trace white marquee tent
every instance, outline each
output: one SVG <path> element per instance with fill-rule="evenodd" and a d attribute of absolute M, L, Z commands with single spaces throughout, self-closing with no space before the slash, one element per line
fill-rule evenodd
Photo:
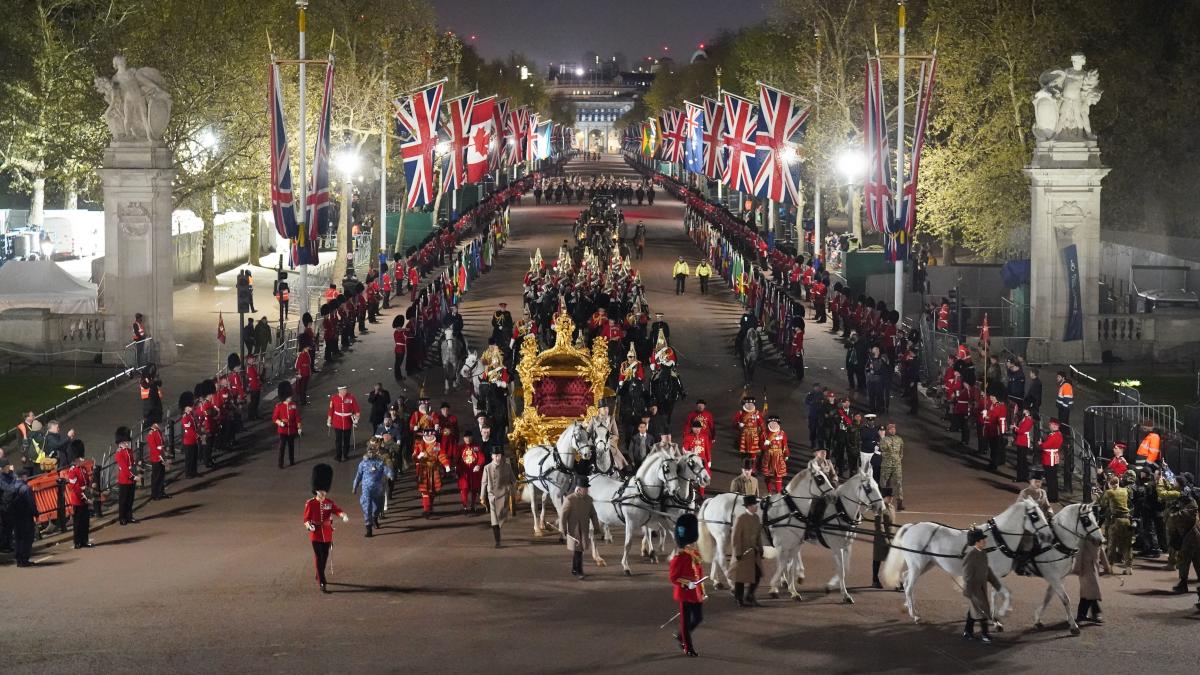
<path fill-rule="evenodd" d="M 0 266 L 0 312 L 21 308 L 44 308 L 58 314 L 88 314 L 98 312 L 98 291 L 97 286 L 76 280 L 56 264 L 48 261 L 10 261 Z"/>

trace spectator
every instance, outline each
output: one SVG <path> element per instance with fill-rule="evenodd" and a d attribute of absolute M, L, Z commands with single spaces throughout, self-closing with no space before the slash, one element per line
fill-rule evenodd
<path fill-rule="evenodd" d="M 241 334 L 241 339 L 244 352 L 250 354 L 255 353 L 256 349 L 254 329 L 255 325 L 253 318 L 248 318 L 246 324 L 242 327 Z"/>
<path fill-rule="evenodd" d="M 12 505 L 16 498 L 16 482 L 13 463 L 4 453 L 4 449 L 0 448 L 0 552 L 11 552 L 13 545 L 12 537 L 13 531 Z"/>
<path fill-rule="evenodd" d="M 17 567 L 29 567 L 35 565 L 30 559 L 36 529 L 35 521 L 37 514 L 37 508 L 33 493 L 26 481 L 30 475 L 30 469 L 22 469 L 8 491 L 11 496 L 8 501 L 7 510 L 7 518 L 12 527 L 14 555 Z"/>
<path fill-rule="evenodd" d="M 1039 377 L 1039 372 L 1037 368 L 1030 368 L 1028 372 L 1028 379 L 1026 383 L 1024 399 L 1025 407 L 1029 408 L 1035 421 L 1040 422 L 1040 411 L 1042 403 L 1042 383 Z"/>
<path fill-rule="evenodd" d="M 255 348 L 255 352 L 261 354 L 266 352 L 270 346 L 272 341 L 272 332 L 266 316 L 264 314 L 253 328 L 253 336 Z"/>
<path fill-rule="evenodd" d="M 69 430 L 64 434 L 60 432 L 60 424 L 57 420 L 53 420 L 48 423 L 44 446 L 44 451 L 46 456 L 55 460 L 57 469 L 65 469 L 70 462 L 70 446 L 75 437 L 74 429 Z"/>

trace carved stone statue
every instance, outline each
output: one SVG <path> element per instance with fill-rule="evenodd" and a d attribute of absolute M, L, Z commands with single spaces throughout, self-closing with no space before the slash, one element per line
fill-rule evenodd
<path fill-rule="evenodd" d="M 1071 56 L 1072 64 L 1071 68 L 1050 70 L 1043 73 L 1039 78 L 1040 89 L 1033 97 L 1035 118 L 1033 132 L 1038 141 L 1065 140 L 1095 140 L 1090 124 L 1090 107 L 1100 101 L 1102 92 L 1099 88 L 1098 69 L 1084 70 L 1086 59 L 1083 53 L 1077 52 Z"/>
<path fill-rule="evenodd" d="M 114 56 L 113 63 L 116 72 L 111 80 L 100 77 L 95 77 L 95 89 L 103 95 L 108 104 L 104 117 L 114 140 L 160 142 L 170 119 L 172 102 L 164 79 L 157 69 L 144 67 L 140 68 L 127 68 L 124 56 Z"/>

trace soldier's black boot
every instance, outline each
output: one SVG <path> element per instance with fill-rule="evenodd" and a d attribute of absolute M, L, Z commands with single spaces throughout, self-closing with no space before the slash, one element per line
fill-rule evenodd
<path fill-rule="evenodd" d="M 372 525 L 366 525 L 365 532 L 365 537 L 369 537 L 367 538 L 373 537 Z"/>
<path fill-rule="evenodd" d="M 974 630 L 975 621 L 968 611 L 962 637 L 965 639 L 971 640 L 975 639 Z"/>
<path fill-rule="evenodd" d="M 492 530 L 495 542 L 495 548 L 501 548 L 501 531 L 500 526 L 496 525 L 492 525 Z"/>
<path fill-rule="evenodd" d="M 980 620 L 981 632 L 979 639 L 982 643 L 989 644 L 991 643 L 991 639 L 988 630 L 988 623 L 987 619 Z"/>

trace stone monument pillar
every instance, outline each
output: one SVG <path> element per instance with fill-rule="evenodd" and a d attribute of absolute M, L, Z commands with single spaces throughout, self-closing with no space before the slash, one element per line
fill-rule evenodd
<path fill-rule="evenodd" d="M 1026 354 L 1031 361 L 1060 364 L 1100 362 L 1101 356 L 1098 338 L 1101 182 L 1110 169 L 1101 164 L 1100 149 L 1090 129 L 1089 108 L 1100 99 L 1098 71 L 1083 71 L 1084 57 L 1078 53 L 1072 56 L 1072 68 L 1044 72 L 1040 79 L 1042 88 L 1034 97 L 1035 120 L 1033 131 L 1036 141 L 1032 162 L 1024 171 L 1031 181 L 1031 262 L 1030 335 L 1039 339 L 1030 340 Z"/>
<path fill-rule="evenodd" d="M 161 138 L 170 118 L 171 101 L 160 73 L 152 68 L 128 68 L 120 55 L 113 60 L 117 73 L 110 79 L 96 77 L 96 86 L 109 104 L 104 116 L 113 138 L 104 153 L 101 177 L 105 210 L 105 256 L 101 303 L 105 316 L 110 350 L 119 351 L 130 342 L 135 314 L 142 313 L 151 344 L 148 352 L 160 364 L 172 364 L 177 357 L 173 329 L 173 297 L 174 259 L 172 229 L 174 162 L 172 154 Z"/>

